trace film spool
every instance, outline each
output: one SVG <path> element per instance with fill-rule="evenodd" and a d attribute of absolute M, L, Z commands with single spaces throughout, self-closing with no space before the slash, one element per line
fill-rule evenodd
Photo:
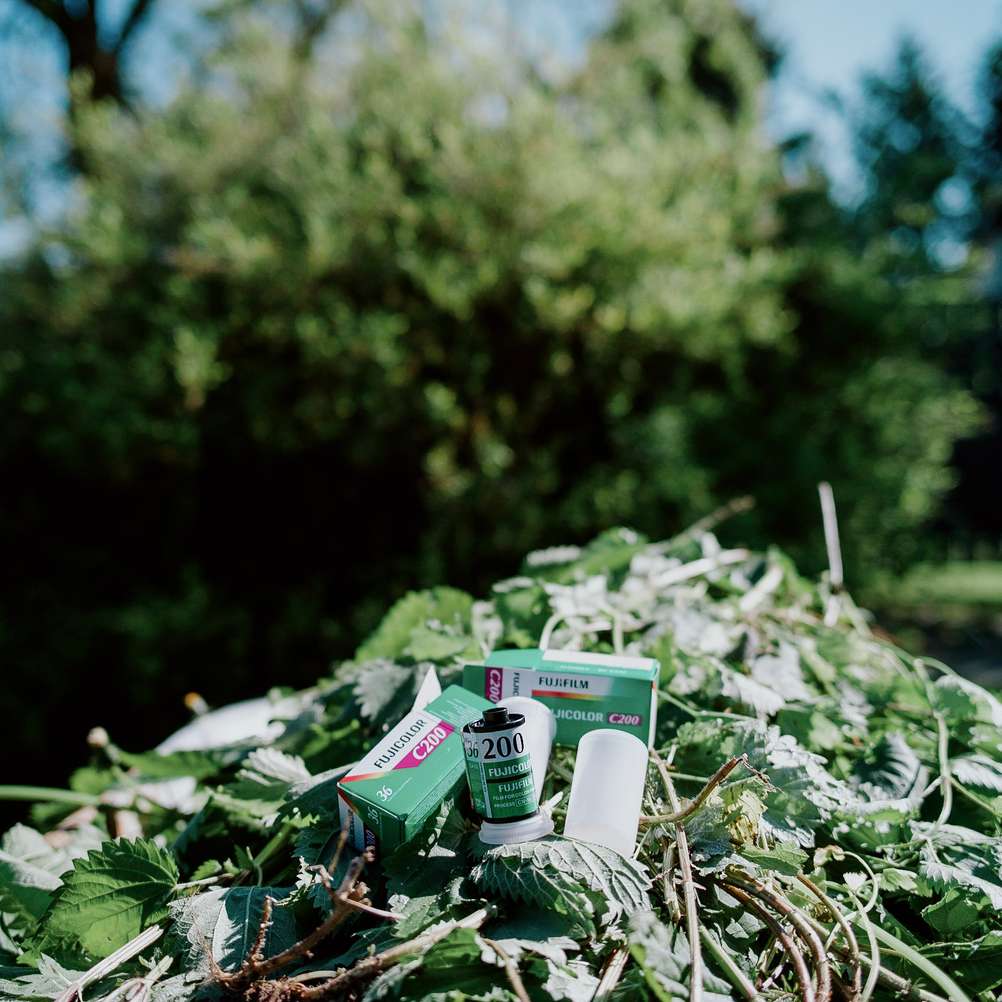
<path fill-rule="evenodd" d="M 506 707 L 496 706 L 485 710 L 481 719 L 467 724 L 462 731 L 467 776 L 474 807 L 483 820 L 480 839 L 489 844 L 502 844 L 539 838 L 553 831 L 552 820 L 539 812 L 530 746 L 526 730 L 526 717 L 520 713 L 511 713 Z"/>

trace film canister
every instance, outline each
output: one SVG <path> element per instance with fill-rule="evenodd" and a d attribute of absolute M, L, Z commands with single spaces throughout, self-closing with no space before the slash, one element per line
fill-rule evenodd
<path fill-rule="evenodd" d="M 473 805 L 483 821 L 480 833 L 481 841 L 490 844 L 503 844 L 533 840 L 549 834 L 553 831 L 552 819 L 539 811 L 525 714 L 509 711 L 504 705 L 485 709 L 482 718 L 464 726 L 462 732 L 466 769 Z"/>

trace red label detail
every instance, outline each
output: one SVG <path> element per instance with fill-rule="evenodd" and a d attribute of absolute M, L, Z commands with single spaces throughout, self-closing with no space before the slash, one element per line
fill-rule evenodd
<path fill-rule="evenodd" d="M 445 740 L 455 729 L 445 721 L 439 721 L 431 730 L 421 737 L 402 759 L 393 765 L 393 769 L 413 768 L 421 765 Z"/>
<path fill-rule="evenodd" d="M 503 691 L 503 673 L 502 669 L 494 667 L 487 667 L 485 673 L 485 697 L 492 702 L 497 702 L 501 700 Z"/>
<path fill-rule="evenodd" d="M 610 713 L 607 719 L 609 724 L 613 724 L 633 726 L 640 726 L 644 720 L 641 715 L 634 714 Z"/>

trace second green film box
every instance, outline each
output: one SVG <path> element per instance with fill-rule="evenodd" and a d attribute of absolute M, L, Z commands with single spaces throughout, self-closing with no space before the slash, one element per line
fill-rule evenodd
<path fill-rule="evenodd" d="M 411 711 L 378 742 L 376 746 L 338 782 L 338 793 L 342 824 L 348 824 L 350 841 L 356 849 L 372 848 L 378 856 L 384 856 L 414 836 L 428 818 L 465 778 L 465 761 L 461 733 L 463 725 L 479 718 L 491 703 L 460 686 L 452 685 L 421 709 Z"/>
<path fill-rule="evenodd" d="M 469 664 L 464 667 L 463 686 L 494 703 L 509 696 L 524 696 L 539 700 L 554 713 L 557 726 L 555 740 L 558 744 L 575 746 L 584 734 L 597 728 L 612 728 L 633 734 L 650 746 L 654 740 L 660 665 L 657 659 L 575 651 L 528 649 L 496 650 L 481 664 Z"/>

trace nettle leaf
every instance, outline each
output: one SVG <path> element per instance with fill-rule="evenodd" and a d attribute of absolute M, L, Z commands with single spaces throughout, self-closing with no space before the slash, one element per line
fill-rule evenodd
<path fill-rule="evenodd" d="M 17 825 L 5 833 L 0 843 L 0 910 L 33 922 L 39 920 L 50 904 L 53 894 L 62 882 L 59 876 L 73 864 L 66 853 L 53 849 L 40 833 L 24 825 Z"/>
<path fill-rule="evenodd" d="M 594 918 L 603 923 L 614 920 L 622 914 L 649 907 L 647 891 L 651 883 L 645 869 L 638 863 L 602 846 L 556 837 L 551 837 L 537 841 L 490 847 L 471 871 L 473 881 L 486 890 L 529 903 L 573 917 L 587 928 Z"/>
<path fill-rule="evenodd" d="M 631 915 L 628 928 L 628 942 L 631 955 L 643 972 L 648 987 L 661 1002 L 672 1002 L 689 997 L 689 987 L 691 971 L 691 955 L 687 938 L 679 926 L 666 926 L 651 910 L 643 910 Z M 728 983 L 710 972 L 704 970 L 703 983 L 704 988 L 703 997 L 707 1002 L 731 1002 Z"/>
<path fill-rule="evenodd" d="M 236 887 L 226 889 L 216 888 L 172 902 L 169 908 L 175 927 L 174 934 L 189 971 L 197 971 L 206 977 L 211 971 L 210 956 L 225 972 L 237 969 L 248 954 L 258 933 L 266 897 L 275 902 L 265 944 L 264 956 L 273 956 L 297 942 L 297 926 L 291 909 L 281 904 L 290 894 L 289 888 L 257 887 Z"/>
<path fill-rule="evenodd" d="M 729 811 L 719 797 L 713 797 L 697 813 L 685 821 L 685 829 L 688 837 L 691 858 L 694 866 L 701 873 L 715 872 L 724 866 L 732 854 L 732 847 Z"/>
<path fill-rule="evenodd" d="M 770 849 L 763 849 L 748 845 L 741 847 L 740 852 L 741 856 L 758 866 L 776 872 L 787 875 L 794 876 L 804 872 L 804 866 L 808 858 L 807 853 L 797 846 L 785 842 Z"/>
<path fill-rule="evenodd" d="M 965 897 L 975 902 L 987 899 L 993 909 L 1002 909 L 1002 886 L 1000 882 L 998 861 L 985 858 L 976 854 L 953 856 L 947 862 L 936 854 L 930 845 L 925 845 L 919 853 L 919 872 L 934 889 L 946 891 L 953 889 L 961 891 Z"/>
<path fill-rule="evenodd" d="M 881 738 L 867 759 L 860 762 L 854 770 L 851 785 L 865 797 L 878 800 L 891 800 L 907 797 L 915 787 L 922 769 L 919 758 L 900 733 L 890 733 Z"/>
<path fill-rule="evenodd" d="M 402 1002 L 414 1002 L 443 993 L 440 997 L 498 1002 L 515 998 L 511 992 L 499 987 L 506 980 L 499 969 L 500 961 L 488 962 L 483 958 L 494 955 L 475 931 L 467 929 L 456 929 L 424 953 L 382 975 L 374 981 L 363 997 L 364 1002 L 386 999 L 398 999 Z"/>
<path fill-rule="evenodd" d="M 244 812 L 252 819 L 270 820 L 293 791 L 309 784 L 313 778 L 301 758 L 270 747 L 253 750 L 246 758 L 234 781 L 213 793 L 213 803 L 231 812 Z"/>
<path fill-rule="evenodd" d="M 550 959 L 545 959 L 540 966 L 545 965 L 545 979 L 542 986 L 547 998 L 559 1002 L 591 1002 L 600 980 L 583 960 L 572 960 L 561 964 Z"/>
<path fill-rule="evenodd" d="M 50 941 L 73 944 L 88 956 L 99 958 L 106 956 L 136 936 L 145 928 L 161 920 L 167 913 L 167 902 L 178 880 L 178 868 L 173 856 L 149 840 L 139 839 L 132 841 L 109 841 L 83 858 L 75 861 L 72 869 L 64 874 L 63 882 L 43 918 L 36 947 Z"/>
<path fill-rule="evenodd" d="M 465 842 L 472 828 L 452 800 L 446 800 L 428 820 L 416 836 L 389 856 L 383 862 L 383 870 L 387 877 L 387 886 L 389 894 L 402 894 L 412 897 L 438 893 L 458 873 L 465 873 Z"/>
<path fill-rule="evenodd" d="M 409 711 L 416 694 L 418 677 L 413 666 L 402 666 L 386 660 L 375 660 L 361 663 L 353 667 L 351 675 L 354 679 L 353 695 L 362 717 L 373 724 L 396 721 Z M 422 679 L 427 671 L 427 666 L 421 666 L 420 675 Z"/>
<path fill-rule="evenodd" d="M 473 598 L 466 593 L 449 587 L 439 587 L 423 591 L 410 593 L 402 598 L 391 608 L 369 639 L 361 645 L 356 653 L 356 660 L 393 659 L 409 657 L 416 661 L 422 659 L 412 651 L 414 646 L 428 645 L 426 628 L 430 621 L 440 625 L 442 631 L 451 630 L 458 636 L 468 637 Z M 453 653 L 447 653 L 443 659 L 451 660 Z"/>
<path fill-rule="evenodd" d="M 917 816 L 921 808 L 929 777 L 928 771 L 900 733 L 890 733 L 880 740 L 867 760 L 857 765 L 849 782 L 846 796 L 836 812 L 838 821 L 833 827 L 833 835 L 847 837 L 850 842 L 864 848 L 895 841 L 903 835 L 899 825 Z"/>
<path fill-rule="evenodd" d="M 23 973 L 15 974 L 13 970 L 8 977 L 0 976 L 0 999 L 44 1000 L 56 999 L 75 986 L 80 984 L 86 972 L 64 967 L 51 958 L 43 954 L 39 959 L 36 970 L 20 969 Z"/>
<path fill-rule="evenodd" d="M 503 625 L 503 634 L 506 644 L 518 647 L 531 647 L 537 642 L 550 613 L 549 597 L 540 582 L 528 577 L 517 577 L 495 584 L 492 593 L 495 609 Z"/>
<path fill-rule="evenodd" d="M 753 790 L 766 806 L 758 823 L 759 830 L 778 841 L 795 842 L 805 847 L 813 846 L 816 832 L 851 797 L 847 787 L 828 772 L 823 758 L 805 749 L 790 735 L 782 734 L 777 727 L 758 720 L 738 721 L 716 719 L 684 724 L 677 732 L 678 753 L 675 761 L 680 771 L 710 775 L 728 758 L 747 753 L 751 765 L 769 776 L 775 789 L 766 792 L 754 779 L 741 784 Z"/>
<path fill-rule="evenodd" d="M 331 905 L 330 898 L 318 875 L 308 871 L 307 867 L 318 866 L 329 867 L 334 858 L 342 831 L 342 824 L 336 802 L 317 815 L 315 822 L 298 832 L 294 844 L 293 854 L 300 859 L 301 870 L 299 886 L 307 888 L 307 895 L 312 903 L 324 914 L 330 911 Z M 350 844 L 346 844 L 340 855 L 337 865 L 330 878 L 333 886 L 338 886 L 355 854 Z"/>
<path fill-rule="evenodd" d="M 248 752 L 248 746 L 230 748 L 198 750 L 186 750 L 164 753 L 156 751 L 133 753 L 117 750 L 117 756 L 120 762 L 139 773 L 145 779 L 165 779 L 189 777 L 199 780 L 208 779 L 240 761 Z"/>
<path fill-rule="evenodd" d="M 935 706 L 953 723 L 988 724 L 996 728 L 1002 728 L 1002 703 L 992 694 L 972 681 L 953 675 L 946 675 L 937 680 L 933 688 Z"/>
<path fill-rule="evenodd" d="M 974 754 L 953 759 L 950 764 L 950 768 L 953 775 L 962 785 L 968 785 L 998 793 L 1002 793 L 1002 763 L 996 761 L 985 755 Z"/>
<path fill-rule="evenodd" d="M 966 897 L 955 891 L 948 891 L 940 900 L 924 908 L 921 913 L 928 924 L 943 936 L 952 937 L 977 922 L 980 915 L 980 909 L 969 902 Z"/>

